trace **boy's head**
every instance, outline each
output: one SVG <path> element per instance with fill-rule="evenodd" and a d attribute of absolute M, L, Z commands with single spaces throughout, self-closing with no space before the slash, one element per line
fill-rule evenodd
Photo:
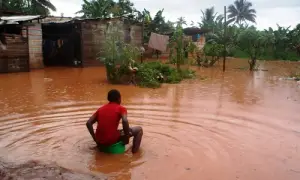
<path fill-rule="evenodd" d="M 115 89 L 113 89 L 109 91 L 107 96 L 107 100 L 110 102 L 112 102 L 116 103 L 121 104 L 121 95 L 119 91 Z"/>

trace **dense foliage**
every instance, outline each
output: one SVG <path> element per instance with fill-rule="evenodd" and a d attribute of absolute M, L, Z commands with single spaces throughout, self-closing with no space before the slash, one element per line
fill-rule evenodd
<path fill-rule="evenodd" d="M 254 70 L 256 64 L 257 58 L 261 56 L 262 55 L 264 50 L 267 46 L 267 40 L 263 33 L 255 30 L 256 29 L 249 29 L 242 31 L 238 36 L 238 47 L 245 52 L 250 56 L 249 65 L 250 66 L 249 68 L 251 71 Z"/>
<path fill-rule="evenodd" d="M 193 78 L 195 76 L 195 72 L 191 70 L 187 69 L 183 69 L 179 71 L 175 68 L 170 66 L 171 65 L 164 64 L 160 62 L 147 62 L 149 63 L 138 64 L 137 66 L 139 69 L 137 73 L 138 85 L 142 87 L 149 87 L 153 88 L 160 87 L 161 83 L 178 83 L 185 79 Z"/>
<path fill-rule="evenodd" d="M 117 2 L 112 0 L 93 0 L 87 1 L 89 0 L 83 0 L 82 9 L 78 12 L 76 13 L 82 13 L 84 18 L 99 18 L 120 17 L 126 17 L 131 19 L 133 18 L 136 11 L 134 7 L 133 3 L 128 0 L 118 0 Z"/>
<path fill-rule="evenodd" d="M 255 26 L 249 26 L 247 22 L 255 23 L 256 13 L 255 9 L 252 8 L 252 3 L 245 0 L 236 0 L 233 5 L 228 6 L 228 11 L 227 32 L 225 37 L 224 34 L 224 29 L 225 25 L 223 16 L 215 13 L 213 7 L 201 12 L 203 14 L 201 23 L 199 23 L 200 27 L 210 28 L 211 32 L 205 35 L 207 42 L 203 50 L 202 56 L 198 59 L 202 60 L 200 64 L 202 65 L 207 56 L 218 56 L 220 52 L 220 48 L 226 43 L 226 48 L 227 56 L 230 56 L 240 58 L 248 58 L 250 70 L 254 70 L 257 59 L 270 60 L 300 60 L 300 24 L 293 29 L 289 27 L 285 28 L 278 25 L 276 30 L 271 28 L 261 31 L 257 30 Z M 218 48 L 214 47 L 218 46 Z"/>
<path fill-rule="evenodd" d="M 56 9 L 54 5 L 48 0 L 3 0 L 2 3 L 2 8 L 6 10 L 14 11 L 18 12 L 22 12 L 26 14 L 35 15 L 49 15 L 50 13 L 49 9 L 50 10 L 56 11 Z M 1 4 L 1 0 L 0 2 Z"/>
<path fill-rule="evenodd" d="M 184 64 L 185 57 L 184 56 L 185 52 L 187 49 L 185 51 L 184 45 L 185 47 L 184 35 L 182 26 L 183 24 L 183 20 L 181 17 L 178 22 L 175 30 L 173 35 L 170 40 L 169 45 L 170 51 L 169 56 L 170 62 L 177 65 L 177 69 L 179 72 L 180 68 L 180 64 Z"/>

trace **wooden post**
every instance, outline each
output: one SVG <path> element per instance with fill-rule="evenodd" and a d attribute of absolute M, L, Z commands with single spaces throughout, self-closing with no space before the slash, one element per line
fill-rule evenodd
<path fill-rule="evenodd" d="M 226 39 L 227 33 L 226 34 L 227 28 L 227 22 L 226 18 L 227 20 L 226 13 L 226 6 L 224 6 L 224 21 L 225 19 L 224 24 L 224 47 L 223 62 L 223 72 L 225 72 L 226 62 L 226 56 L 227 54 L 226 49 L 227 37 Z"/>

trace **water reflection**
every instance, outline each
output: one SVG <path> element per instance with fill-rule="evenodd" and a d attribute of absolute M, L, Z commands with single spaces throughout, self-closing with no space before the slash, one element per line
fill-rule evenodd
<path fill-rule="evenodd" d="M 128 179 L 132 179 L 132 169 L 141 165 L 144 163 L 141 159 L 143 154 L 143 149 L 139 152 L 133 156 L 130 152 L 130 150 L 127 146 L 127 150 L 125 154 L 117 155 L 110 155 L 99 152 L 95 147 L 95 149 L 93 153 L 94 158 L 92 159 L 91 160 L 89 167 L 90 170 L 96 172 L 100 172 L 106 174 L 108 174 L 118 180 Z"/>

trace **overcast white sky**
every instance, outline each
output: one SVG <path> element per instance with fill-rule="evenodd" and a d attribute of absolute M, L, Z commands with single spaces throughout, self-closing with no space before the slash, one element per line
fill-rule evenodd
<path fill-rule="evenodd" d="M 176 21 L 178 17 L 183 16 L 189 24 L 192 21 L 199 22 L 201 17 L 201 11 L 214 5 L 216 12 L 223 13 L 225 4 L 227 6 L 233 3 L 234 0 L 131 0 L 135 5 L 138 10 L 142 10 L 145 8 L 150 11 L 153 17 L 157 11 L 164 8 L 164 15 L 167 20 Z M 287 27 L 291 25 L 293 27 L 299 23 L 300 23 L 300 0 L 250 0 L 253 4 L 253 8 L 257 9 L 257 22 L 256 26 L 260 29 L 265 29 L 269 27 L 276 27 L 276 24 Z M 57 12 L 52 12 L 53 15 L 59 15 L 64 12 L 64 16 L 75 16 L 75 12 L 79 11 L 81 8 L 82 0 L 50 0 L 57 8 Z"/>

